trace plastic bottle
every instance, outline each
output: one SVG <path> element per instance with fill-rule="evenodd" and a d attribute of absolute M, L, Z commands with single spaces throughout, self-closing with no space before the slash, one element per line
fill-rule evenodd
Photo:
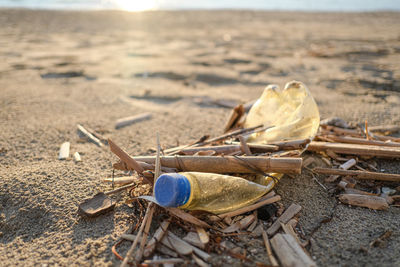
<path fill-rule="evenodd" d="M 263 93 L 250 110 L 247 117 L 244 125 L 246 128 L 256 126 L 262 124 L 267 127 L 271 127 L 262 132 L 252 134 L 246 141 L 256 143 L 270 143 L 275 141 L 313 138 L 318 131 L 320 119 L 318 108 L 316 103 L 306 86 L 302 83 L 297 81 L 293 81 L 286 84 L 283 91 L 276 85 L 270 85 L 266 87 Z"/>
<path fill-rule="evenodd" d="M 231 211 L 253 203 L 263 195 L 270 190 L 268 187 L 248 181 L 243 178 L 210 173 L 190 172 L 183 172 L 179 173 L 162 174 L 157 180 L 154 187 L 154 194 L 157 201 L 161 206 L 168 207 L 176 207 L 191 210 L 202 210 L 217 214 Z"/>

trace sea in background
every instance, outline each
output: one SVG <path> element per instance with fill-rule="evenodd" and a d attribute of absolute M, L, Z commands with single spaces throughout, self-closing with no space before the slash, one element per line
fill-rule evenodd
<path fill-rule="evenodd" d="M 158 10 L 206 9 L 242 9 L 265 10 L 309 11 L 342 11 L 349 12 L 372 11 L 400 11 L 400 0 L 243 0 L 239 1 L 227 0 L 85 0 L 0 0 L 0 8 L 19 8 L 42 9 L 51 9 L 92 10 L 117 9 L 131 11 Z"/>

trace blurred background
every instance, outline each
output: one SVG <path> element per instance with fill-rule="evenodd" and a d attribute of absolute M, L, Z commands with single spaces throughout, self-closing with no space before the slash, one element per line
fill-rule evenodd
<path fill-rule="evenodd" d="M 400 10 L 400 1 L 396 0 L 323 0 L 316 1 L 314 0 L 282 0 L 278 1 L 266 0 L 253 0 L 243 1 L 221 0 L 217 1 L 211 0 L 197 0 L 193 1 L 181 0 L 149 0 L 145 1 L 139 0 L 0 0 L 0 7 L 18 7 L 38 9 L 109 9 L 114 9 L 131 11 L 185 9 L 250 9 L 273 10 L 313 11 L 365 11 Z"/>

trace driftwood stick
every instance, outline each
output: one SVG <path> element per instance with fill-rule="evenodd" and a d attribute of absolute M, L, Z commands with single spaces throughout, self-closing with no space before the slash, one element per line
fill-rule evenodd
<path fill-rule="evenodd" d="M 226 156 L 222 157 L 218 156 L 161 156 L 161 165 L 171 168 L 175 168 L 184 171 L 212 172 L 213 173 L 254 173 L 255 171 L 250 169 L 246 163 L 257 168 L 259 171 L 268 172 L 289 173 L 296 174 L 301 173 L 301 168 L 302 160 L 301 158 L 255 157 L 256 156 L 242 157 Z M 134 161 L 141 161 L 152 164 L 156 161 L 154 156 L 144 156 L 142 157 L 134 157 Z"/>
<path fill-rule="evenodd" d="M 118 146 L 110 139 L 108 139 L 108 144 L 109 142 L 110 149 L 115 155 L 121 159 L 121 161 L 125 162 L 129 168 L 131 168 L 135 170 L 139 173 L 142 174 L 144 170 L 136 161 L 135 159 L 134 159 L 128 154 Z M 146 179 L 148 182 L 149 183 L 151 184 L 151 182 Z"/>
<path fill-rule="evenodd" d="M 170 223 L 170 220 L 164 220 L 160 225 L 151 239 L 144 250 L 144 256 L 147 257 L 151 255 L 154 251 L 158 242 L 162 239 L 166 232 Z"/>
<path fill-rule="evenodd" d="M 303 267 L 317 267 L 316 263 L 307 255 L 301 247 L 291 235 L 285 234 L 277 234 L 271 240 L 271 244 L 283 267 L 290 267 L 294 266 Z"/>
<path fill-rule="evenodd" d="M 282 198 L 278 195 L 271 197 L 264 200 L 248 206 L 246 207 L 241 208 L 237 210 L 221 214 L 220 214 L 217 216 L 213 216 L 211 219 L 216 221 L 224 219 L 226 217 L 231 217 L 235 216 L 254 210 L 266 205 L 279 201 Z"/>
<path fill-rule="evenodd" d="M 79 123 L 77 126 L 78 130 L 78 134 L 79 133 L 87 138 L 92 142 L 98 146 L 100 147 L 104 146 L 102 142 L 96 137 L 93 135 L 81 125 Z"/>
<path fill-rule="evenodd" d="M 400 143 L 394 142 L 388 142 L 373 140 L 369 140 L 361 138 L 351 137 L 347 136 L 343 136 L 327 135 L 326 137 L 334 141 L 335 142 L 343 143 L 358 144 L 366 145 L 383 146 L 387 146 L 400 147 Z"/>
<path fill-rule="evenodd" d="M 127 164 L 122 161 L 120 161 L 113 164 L 113 168 L 118 170 L 129 171 L 133 171 L 134 169 L 128 167 Z M 138 164 L 145 170 L 155 170 L 155 165 L 144 162 L 137 161 Z M 177 172 L 177 169 L 171 168 L 169 168 L 161 166 L 161 171 L 164 172 L 168 173 L 173 172 Z"/>
<path fill-rule="evenodd" d="M 272 266 L 279 266 L 278 262 L 277 261 L 272 252 L 271 245 L 270 247 L 270 242 L 268 236 L 264 230 L 262 231 L 262 235 L 264 242 L 264 244 L 266 248 L 268 258 Z"/>
<path fill-rule="evenodd" d="M 347 170 L 354 166 L 355 164 L 356 166 L 356 161 L 355 159 L 351 159 L 347 161 L 339 166 L 339 169 Z M 329 177 L 324 181 L 329 182 L 333 182 L 339 178 L 339 175 L 333 175 Z"/>
<path fill-rule="evenodd" d="M 281 226 L 281 222 L 285 224 L 297 214 L 301 210 L 301 206 L 294 203 L 292 204 L 291 204 L 279 218 L 267 229 L 267 234 L 271 236 L 272 235 L 273 235 L 278 231 Z"/>
<path fill-rule="evenodd" d="M 335 175 L 346 176 L 350 176 L 356 179 L 365 180 L 374 180 L 387 181 L 400 182 L 400 174 L 381 173 L 377 172 L 360 171 L 350 170 L 333 169 L 329 168 L 322 168 L 318 167 L 313 169 L 314 174 L 315 173 L 322 174 Z"/>
<path fill-rule="evenodd" d="M 366 195 L 356 194 L 343 194 L 339 196 L 339 199 L 342 203 L 351 205 L 355 206 L 366 207 L 371 209 L 380 210 L 386 210 L 390 207 L 389 206 L 385 198 L 377 196 Z"/>
<path fill-rule="evenodd" d="M 393 158 L 400 158 L 400 148 L 396 147 L 387 147 L 367 145 L 353 144 L 330 143 L 326 142 L 311 142 L 307 149 L 310 151 L 317 151 L 315 152 L 330 150 L 336 153 L 342 154 L 346 154 L 366 156 L 371 156 Z"/>
<path fill-rule="evenodd" d="M 133 254 L 144 229 L 146 222 L 150 215 L 151 217 L 154 210 L 153 207 L 154 203 L 150 202 L 147 208 L 146 213 L 135 239 L 132 245 L 123 261 L 121 265 L 121 267 L 126 267 L 129 265 L 129 261 L 133 258 Z"/>
<path fill-rule="evenodd" d="M 140 114 L 132 116 L 119 119 L 116 121 L 115 128 L 118 129 L 144 120 L 150 119 L 152 115 L 151 113 L 142 113 L 144 114 Z"/>

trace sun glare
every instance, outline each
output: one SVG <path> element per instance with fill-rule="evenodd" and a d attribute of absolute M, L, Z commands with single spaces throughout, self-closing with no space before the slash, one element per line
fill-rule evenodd
<path fill-rule="evenodd" d="M 128 11 L 136 12 L 149 10 L 154 9 L 156 6 L 155 0 L 115 0 L 115 2 L 118 7 L 119 8 L 123 10 Z"/>

